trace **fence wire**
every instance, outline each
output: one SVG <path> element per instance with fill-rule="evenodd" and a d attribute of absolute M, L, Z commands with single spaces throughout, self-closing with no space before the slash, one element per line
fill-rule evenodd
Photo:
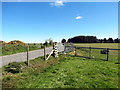
<path fill-rule="evenodd" d="M 118 61 L 118 53 L 120 49 L 116 49 L 106 48 L 100 48 L 86 47 L 76 47 L 72 45 L 67 46 L 65 47 L 65 51 L 66 53 L 73 52 L 72 55 L 76 56 L 81 57 L 92 59 L 106 60 L 106 61 L 110 60 L 108 61 Z"/>

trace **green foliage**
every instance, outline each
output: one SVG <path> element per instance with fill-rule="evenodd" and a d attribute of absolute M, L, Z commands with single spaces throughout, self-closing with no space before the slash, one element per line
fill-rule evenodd
<path fill-rule="evenodd" d="M 46 42 L 42 45 L 49 46 L 53 45 L 53 40 L 50 38 L 44 41 Z"/>
<path fill-rule="evenodd" d="M 15 62 L 11 63 L 8 64 L 8 65 L 4 67 L 5 71 L 12 73 L 20 73 L 21 71 L 21 65 L 19 63 Z"/>
<path fill-rule="evenodd" d="M 48 41 L 44 41 L 46 42 L 42 45 L 48 46 L 49 45 Z"/>
<path fill-rule="evenodd" d="M 18 52 L 22 52 L 26 51 L 26 46 L 21 44 L 17 45 L 9 44 L 5 44 L 7 45 L 2 45 L 2 54 L 5 55 L 13 54 Z"/>
<path fill-rule="evenodd" d="M 50 37 L 47 41 L 48 41 L 49 45 L 53 45 L 53 41 Z"/>
<path fill-rule="evenodd" d="M 49 45 L 53 45 L 53 41 L 51 39 L 49 42 Z"/>
<path fill-rule="evenodd" d="M 62 39 L 61 43 L 65 43 L 66 41 L 66 39 Z"/>

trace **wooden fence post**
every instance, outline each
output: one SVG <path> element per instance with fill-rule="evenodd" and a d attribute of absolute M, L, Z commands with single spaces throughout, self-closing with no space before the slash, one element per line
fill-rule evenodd
<path fill-rule="evenodd" d="M 46 53 L 45 48 L 46 50 L 46 46 L 44 46 L 44 60 L 46 60 Z"/>
<path fill-rule="evenodd" d="M 109 48 L 107 48 L 107 62 L 109 58 Z"/>
<path fill-rule="evenodd" d="M 29 66 L 29 45 L 27 45 L 27 66 Z"/>
<path fill-rule="evenodd" d="M 77 52 L 76 47 L 75 45 L 75 56 L 77 56 Z"/>
<path fill-rule="evenodd" d="M 64 55 L 66 52 L 66 44 L 64 42 L 63 46 L 64 44 Z"/>
<path fill-rule="evenodd" d="M 91 59 L 91 47 L 89 47 L 89 59 Z"/>

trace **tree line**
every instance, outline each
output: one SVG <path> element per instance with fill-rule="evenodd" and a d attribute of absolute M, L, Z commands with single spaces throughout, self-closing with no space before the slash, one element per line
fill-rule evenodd
<path fill-rule="evenodd" d="M 105 39 L 107 38 L 101 39 L 97 39 L 97 37 L 95 36 L 76 36 L 72 38 L 67 39 L 69 40 L 64 39 L 63 38 L 61 42 L 64 43 L 66 42 L 71 43 L 120 43 L 120 39 L 116 38 L 116 39 L 111 38 Z"/>

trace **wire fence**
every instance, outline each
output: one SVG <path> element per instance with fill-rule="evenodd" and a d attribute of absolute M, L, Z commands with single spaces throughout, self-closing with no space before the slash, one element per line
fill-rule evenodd
<path fill-rule="evenodd" d="M 88 47 L 77 47 L 72 45 L 68 45 L 66 46 L 65 47 L 65 52 L 78 57 L 82 57 L 92 59 L 97 59 L 109 61 L 107 60 L 116 61 L 118 60 L 118 53 L 120 50 L 120 49 L 106 48 L 102 48 Z"/>
<path fill-rule="evenodd" d="M 107 60 L 107 61 L 109 60 L 114 61 L 118 60 L 118 56 L 119 56 L 118 54 L 120 50 L 120 49 L 104 48 L 87 47 L 77 47 L 75 46 L 71 43 L 66 44 L 62 45 L 61 43 L 59 44 L 57 44 L 58 54 L 60 54 L 69 53 L 69 54 L 74 56 L 87 58 L 92 59 L 96 59 Z M 44 56 L 45 55 L 50 54 L 53 49 L 53 47 L 49 47 L 45 49 L 45 53 L 46 52 L 44 55 L 44 49 L 41 48 L 44 48 L 39 45 L 41 44 L 35 44 L 37 45 L 33 44 L 35 45 L 29 45 L 29 51 L 27 46 L 20 46 L 22 45 L 16 46 L 6 46 L 6 48 L 3 47 L 5 51 L 5 56 L 0 56 L 3 59 L 1 60 L 0 61 L 1 61 L 0 66 L 1 67 L 8 64 L 12 62 L 23 62 L 29 60 L 34 59 L 40 56 Z M 23 49 L 24 47 L 25 52 L 21 51 L 19 51 Z M 32 50 L 32 51 L 30 50 L 34 48 L 38 50 Z M 11 47 L 14 50 L 10 50 Z M 15 55 L 13 51 L 15 51 L 16 54 Z M 8 55 L 6 54 L 10 54 L 11 55 Z M 14 54 L 11 54 L 12 52 Z M 7 51 L 8 50 L 10 51 Z"/>

